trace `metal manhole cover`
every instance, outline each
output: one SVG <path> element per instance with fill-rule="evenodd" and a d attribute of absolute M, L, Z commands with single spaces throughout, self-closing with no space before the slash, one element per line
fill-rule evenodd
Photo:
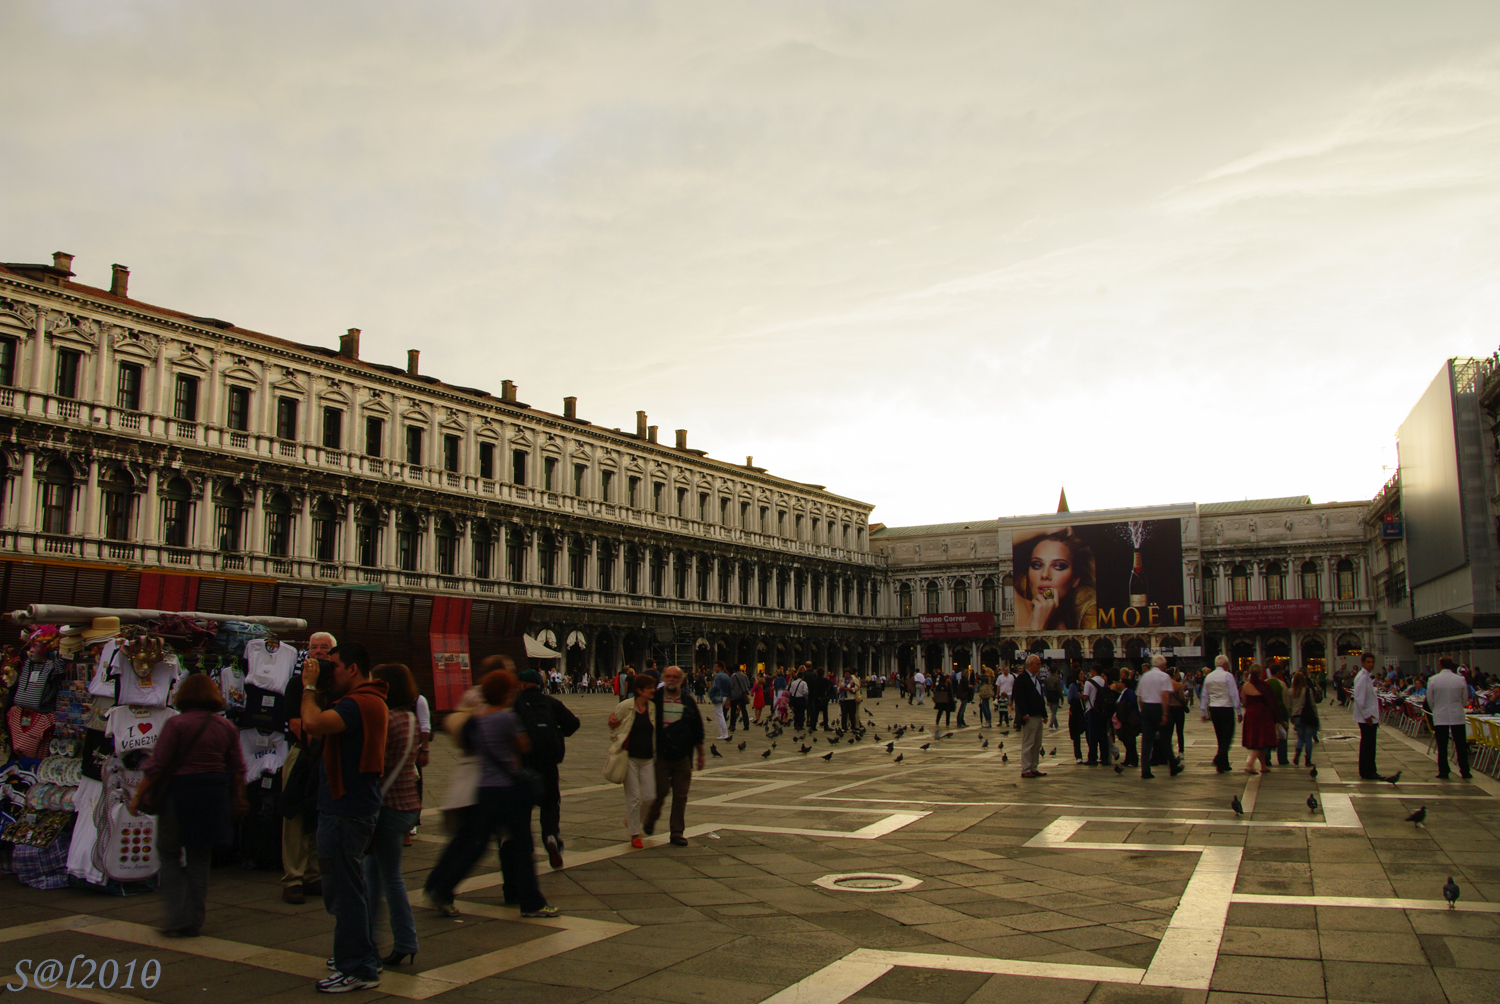
<path fill-rule="evenodd" d="M 827 875 L 815 880 L 812 884 L 831 891 L 842 891 L 866 893 L 910 891 L 921 884 L 921 880 L 906 875 L 883 873 L 848 873 Z"/>

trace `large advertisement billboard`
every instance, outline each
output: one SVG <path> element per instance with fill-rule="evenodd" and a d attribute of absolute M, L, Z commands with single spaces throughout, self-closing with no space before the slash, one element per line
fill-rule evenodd
<path fill-rule="evenodd" d="M 1017 528 L 1012 535 L 1012 547 L 1015 615 L 1014 630 L 1020 634 L 1073 630 L 1177 628 L 1185 625 L 1182 532 L 1180 519 L 1170 518 Z"/>

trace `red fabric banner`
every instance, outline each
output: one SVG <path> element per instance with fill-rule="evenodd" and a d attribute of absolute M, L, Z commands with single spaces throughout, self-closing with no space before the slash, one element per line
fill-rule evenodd
<path fill-rule="evenodd" d="M 470 657 L 469 634 L 472 600 L 465 598 L 437 596 L 433 600 L 432 614 L 429 631 L 433 663 L 434 695 L 434 711 L 450 711 L 456 708 L 466 690 L 473 685 Z"/>
<path fill-rule="evenodd" d="M 136 606 L 141 609 L 152 609 L 175 612 L 194 611 L 197 603 L 199 580 L 197 576 L 185 575 L 174 575 L 151 572 L 142 572 L 140 578 Z"/>
<path fill-rule="evenodd" d="M 1227 603 L 1228 629 L 1233 630 L 1246 630 L 1292 628 L 1313 628 L 1321 626 L 1321 601 L 1317 599 L 1294 599 L 1290 600 L 1255 601 L 1232 601 Z"/>
<path fill-rule="evenodd" d="M 990 637 L 994 631 L 994 613 L 962 613 L 928 614 L 919 615 L 919 623 L 920 637 L 925 640 L 980 638 Z"/>

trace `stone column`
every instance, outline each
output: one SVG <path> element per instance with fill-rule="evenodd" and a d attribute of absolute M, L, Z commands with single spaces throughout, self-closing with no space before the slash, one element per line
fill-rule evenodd
<path fill-rule="evenodd" d="M 35 453 L 28 450 L 23 455 L 21 475 L 17 493 L 18 527 L 23 532 L 34 531 L 36 527 L 36 498 Z"/>
<path fill-rule="evenodd" d="M 99 517 L 100 492 L 99 485 L 99 461 L 91 458 L 88 462 L 86 483 L 84 487 L 83 512 L 82 526 L 80 535 L 87 538 L 100 536 Z"/>
<path fill-rule="evenodd" d="M 161 532 L 159 486 L 159 473 L 154 467 L 148 470 L 146 488 L 142 504 L 141 521 L 139 536 L 148 546 L 161 544 Z"/>
<path fill-rule="evenodd" d="M 293 557 L 303 560 L 314 560 L 312 544 L 312 513 L 313 501 L 311 493 L 304 493 L 301 502 L 301 510 L 296 521 L 295 541 L 293 547 Z"/>
<path fill-rule="evenodd" d="M 397 511 L 395 506 L 390 506 L 386 514 L 384 526 L 382 532 L 381 552 L 382 564 L 387 570 L 396 570 L 398 565 L 397 522 Z"/>
<path fill-rule="evenodd" d="M 345 566 L 353 566 L 357 564 L 359 558 L 358 549 L 358 531 L 356 522 L 358 510 L 358 505 L 354 499 L 349 499 L 345 509 L 343 523 L 342 557 Z"/>
<path fill-rule="evenodd" d="M 263 508 L 266 494 L 263 484 L 258 483 L 252 488 L 248 525 L 246 538 L 242 540 L 243 550 L 253 555 L 265 551 L 264 518 Z"/>
<path fill-rule="evenodd" d="M 474 578 L 475 569 L 473 559 L 473 518 L 464 520 L 464 528 L 458 540 L 454 571 L 455 575 L 464 579 L 466 583 Z"/>

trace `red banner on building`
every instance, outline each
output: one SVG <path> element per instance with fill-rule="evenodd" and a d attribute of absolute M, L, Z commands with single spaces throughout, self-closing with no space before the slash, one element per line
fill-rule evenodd
<path fill-rule="evenodd" d="M 434 694 L 434 710 L 441 712 L 456 708 L 464 692 L 474 685 L 470 661 L 469 631 L 472 608 L 472 599 L 438 596 L 433 598 L 432 616 L 429 630 L 433 664 Z"/>
<path fill-rule="evenodd" d="M 1294 599 L 1290 600 L 1227 602 L 1228 629 L 1233 630 L 1244 630 L 1294 628 L 1315 628 L 1321 626 L 1321 601 L 1317 599 Z"/>
<path fill-rule="evenodd" d="M 932 640 L 978 638 L 990 637 L 994 632 L 994 613 L 962 613 L 928 614 L 919 615 L 919 624 L 920 636 L 923 640 Z"/>

